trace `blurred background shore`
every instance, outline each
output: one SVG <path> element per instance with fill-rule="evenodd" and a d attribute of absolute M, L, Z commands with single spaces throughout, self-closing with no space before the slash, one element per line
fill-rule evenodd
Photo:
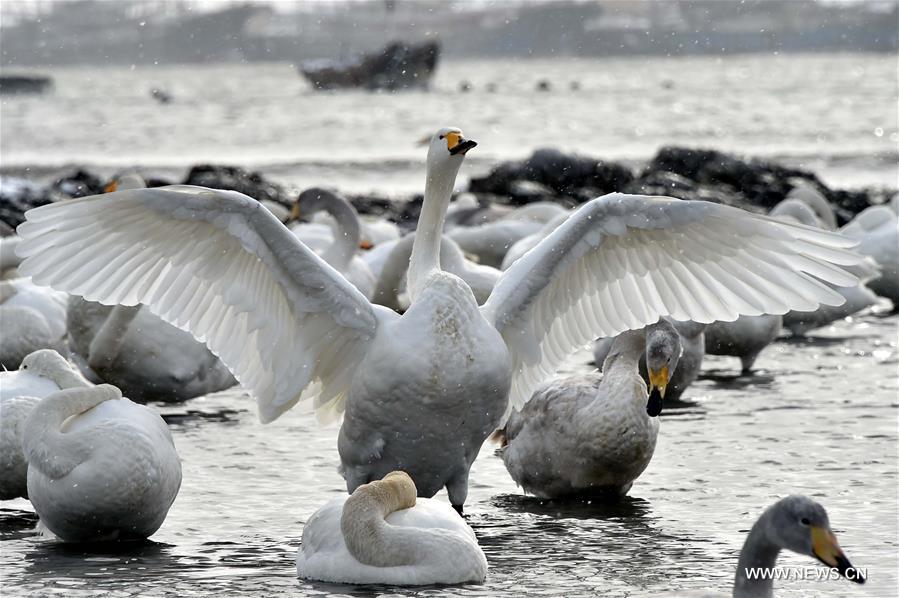
<path fill-rule="evenodd" d="M 774 159 L 816 171 L 827 184 L 842 186 L 896 185 L 899 136 L 896 119 L 897 67 L 897 2 L 701 2 L 605 1 L 583 2 L 196 2 L 140 0 L 125 2 L 22 0 L 2 3 L 2 75 L 44 75 L 53 82 L 46 93 L 2 95 L 1 172 L 46 181 L 72 166 L 87 166 L 104 175 L 135 167 L 149 175 L 178 180 L 196 162 L 226 163 L 257 169 L 293 187 L 327 184 L 354 192 L 406 193 L 421 189 L 423 153 L 414 143 L 439 123 L 455 123 L 481 143 L 463 174 L 483 174 L 500 161 L 525 157 L 538 147 L 550 147 L 638 165 L 664 145 L 677 144 Z M 428 88 L 400 92 L 316 91 L 296 68 L 312 58 L 347 59 L 359 53 L 376 52 L 393 39 L 409 42 L 439 39 L 440 57 Z"/>

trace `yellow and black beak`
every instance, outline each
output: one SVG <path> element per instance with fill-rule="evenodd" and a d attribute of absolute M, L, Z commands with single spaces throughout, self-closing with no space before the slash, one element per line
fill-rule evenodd
<path fill-rule="evenodd" d="M 839 546 L 834 534 L 828 528 L 812 526 L 811 530 L 813 555 L 820 561 L 829 567 L 836 569 L 838 573 L 850 581 L 861 584 L 865 582 L 865 578 L 862 572 L 854 568 Z"/>
<path fill-rule="evenodd" d="M 359 248 L 365 250 L 369 250 L 373 248 L 374 244 L 370 241 L 366 239 L 362 239 L 359 244 Z"/>
<path fill-rule="evenodd" d="M 653 370 L 652 368 L 648 368 L 649 376 L 649 399 L 647 405 L 647 414 L 651 417 L 656 417 L 662 412 L 662 400 L 664 397 L 669 377 L 669 369 L 666 365 L 657 370 Z"/>
<path fill-rule="evenodd" d="M 104 193 L 111 193 L 116 191 L 118 187 L 118 179 L 113 179 L 112 181 L 107 184 L 104 188 Z"/>
<path fill-rule="evenodd" d="M 289 221 L 294 221 L 299 220 L 301 213 L 300 205 L 298 201 L 292 205 L 290 214 Z"/>
<path fill-rule="evenodd" d="M 452 155 L 464 154 L 472 148 L 477 146 L 476 142 L 472 140 L 468 140 L 463 137 L 461 133 L 451 132 L 445 135 L 449 152 Z"/>

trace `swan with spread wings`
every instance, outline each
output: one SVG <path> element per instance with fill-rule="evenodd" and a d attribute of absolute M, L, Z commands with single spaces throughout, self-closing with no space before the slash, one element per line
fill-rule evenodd
<path fill-rule="evenodd" d="M 849 241 L 835 234 L 707 202 L 615 194 L 589 201 L 504 272 L 486 303 L 479 308 L 470 288 L 458 277 L 439 269 L 439 250 L 446 210 L 466 152 L 476 145 L 454 127 L 435 132 L 429 144 L 425 195 L 407 275 L 411 306 L 402 316 L 369 302 L 353 285 L 302 243 L 259 203 L 239 193 L 186 186 L 134 189 L 34 208 L 20 227 L 22 272 L 40 283 L 105 304 L 145 304 L 155 313 L 205 342 L 257 401 L 261 421 L 270 422 L 303 399 L 310 399 L 321 417 L 344 415 L 337 446 L 349 492 L 394 470 L 407 470 L 424 498 L 446 486 L 451 504 L 460 510 L 466 499 L 469 469 L 483 442 L 514 408 L 520 408 L 569 353 L 598 336 L 610 336 L 656 322 L 660 316 L 703 322 L 734 319 L 741 314 L 781 313 L 844 300 L 821 281 L 847 286 L 856 280 L 839 266 L 857 263 Z"/>

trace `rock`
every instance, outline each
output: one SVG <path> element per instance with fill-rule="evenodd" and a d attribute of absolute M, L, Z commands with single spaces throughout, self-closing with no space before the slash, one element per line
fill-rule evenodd
<path fill-rule="evenodd" d="M 3 176 L 0 180 L 0 222 L 4 223 L 8 228 L 14 229 L 24 221 L 24 212 L 30 209 L 53 202 L 60 197 L 50 189 L 23 178 Z"/>
<path fill-rule="evenodd" d="M 282 186 L 267 180 L 260 173 L 245 170 L 241 167 L 209 165 L 195 165 L 189 172 L 183 184 L 203 186 L 218 189 L 235 190 L 260 201 L 265 200 L 273 201 L 289 207 L 293 202 L 293 198 L 288 195 Z"/>
<path fill-rule="evenodd" d="M 512 184 L 518 181 L 528 181 L 542 184 L 558 195 L 574 197 L 579 189 L 587 188 L 596 189 L 599 195 L 621 189 L 634 179 L 633 173 L 625 166 L 612 162 L 608 162 L 574 154 L 567 154 L 555 149 L 546 148 L 537 150 L 529 159 L 518 162 L 506 162 L 499 165 L 486 176 L 472 179 L 469 188 L 474 193 L 491 193 L 512 198 L 514 189 Z"/>
<path fill-rule="evenodd" d="M 71 175 L 59 178 L 52 184 L 51 188 L 65 196 L 72 198 L 88 196 L 103 193 L 105 189 L 106 182 L 95 175 L 82 169 L 78 169 Z"/>
<path fill-rule="evenodd" d="M 697 184 L 685 176 L 669 171 L 660 170 L 649 172 L 640 178 L 633 181 L 624 187 L 623 192 L 636 194 L 653 195 L 662 195 L 686 199 L 690 199 L 695 195 Z"/>
<path fill-rule="evenodd" d="M 508 193 L 511 204 L 522 205 L 539 201 L 552 201 L 555 195 L 552 189 L 538 182 L 526 180 L 516 180 L 511 182 Z"/>

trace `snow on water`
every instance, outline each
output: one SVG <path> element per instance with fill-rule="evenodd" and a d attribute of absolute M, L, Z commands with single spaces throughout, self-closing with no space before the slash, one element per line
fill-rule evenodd
<path fill-rule="evenodd" d="M 617 505 L 543 501 L 523 496 L 487 444 L 472 469 L 467 517 L 488 557 L 490 568 L 485 585 L 412 589 L 312 584 L 296 580 L 294 562 L 304 523 L 318 507 L 346 489 L 337 471 L 336 426 L 318 427 L 313 416 L 294 409 L 272 425 L 259 424 L 251 399 L 238 388 L 163 409 L 183 461 L 184 483 L 165 523 L 149 543 L 114 548 L 58 545 L 32 535 L 34 517 L 26 500 L 0 503 L 0 570 L 4 596 L 238 596 L 254 598 L 309 595 L 510 596 L 651 596 L 677 589 L 730 591 L 739 549 L 756 517 L 778 498 L 794 493 L 808 494 L 826 506 L 837 537 L 854 565 L 867 569 L 869 582 L 861 587 L 843 580 L 778 582 L 779 596 L 896 596 L 899 559 L 897 481 L 897 316 L 868 315 L 815 332 L 808 340 L 781 339 L 761 354 L 756 376 L 740 377 L 737 359 L 707 356 L 703 377 L 685 393 L 689 406 L 664 411 L 655 457 L 626 500 Z M 812 559 L 784 552 L 779 565 L 817 568 Z M 586 350 L 566 364 L 566 372 L 583 372 L 591 368 Z"/>
<path fill-rule="evenodd" d="M 178 177 L 192 163 L 208 161 L 256 167 L 300 186 L 324 183 L 355 191 L 407 192 L 421 188 L 423 151 L 415 142 L 441 124 L 456 124 L 479 142 L 462 176 L 480 172 L 499 160 L 525 156 L 538 147 L 551 146 L 611 159 L 646 159 L 663 144 L 687 144 L 779 159 L 816 170 L 832 185 L 896 184 L 899 135 L 895 105 L 896 56 L 880 54 L 817 54 L 721 57 L 573 59 L 448 62 L 440 65 L 430 93 L 373 94 L 362 92 L 314 93 L 289 63 L 138 68 L 62 68 L 51 71 L 56 89 L 43 96 L 3 96 L 0 106 L 3 127 L 0 167 L 54 167 L 76 163 L 109 169 L 139 165 Z M 164 89 L 174 100 L 162 105 L 150 96 L 153 88 Z M 535 89 L 542 80 L 549 81 L 549 92 Z M 471 91 L 461 92 L 461 82 L 470 83 Z"/>

